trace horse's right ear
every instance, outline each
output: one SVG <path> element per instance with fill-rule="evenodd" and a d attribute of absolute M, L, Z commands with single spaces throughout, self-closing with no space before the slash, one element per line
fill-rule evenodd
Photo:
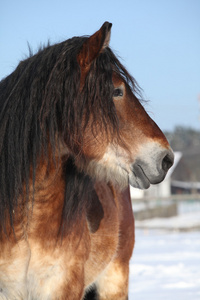
<path fill-rule="evenodd" d="M 110 37 L 110 35 L 112 24 L 108 22 L 105 22 L 100 29 L 91 36 L 84 42 L 80 51 L 77 58 L 78 62 L 81 67 L 86 67 L 90 65 L 92 61 L 96 58 L 103 49 L 109 45 Z"/>

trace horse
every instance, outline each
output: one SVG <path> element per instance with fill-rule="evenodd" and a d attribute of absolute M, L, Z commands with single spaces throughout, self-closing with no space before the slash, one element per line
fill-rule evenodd
<path fill-rule="evenodd" d="M 146 189 L 152 184 L 156 184 L 162 181 L 173 162 L 173 153 L 163 133 L 150 117 L 143 107 L 138 84 L 121 63 L 109 46 L 112 23 L 105 22 L 100 29 L 90 36 L 74 37 L 58 44 L 42 47 L 36 55 L 32 54 L 20 63 L 15 70 L 0 83 L 0 267 L 0 299 L 17 300 L 66 300 L 94 299 L 105 300 L 124 300 L 128 298 L 129 263 L 135 243 L 134 219 L 131 203 L 129 184 L 140 189 Z"/>

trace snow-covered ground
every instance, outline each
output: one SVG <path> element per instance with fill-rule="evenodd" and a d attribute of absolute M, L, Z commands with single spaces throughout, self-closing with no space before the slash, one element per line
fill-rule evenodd
<path fill-rule="evenodd" d="M 147 229 L 136 229 L 136 242 L 134 251 L 130 266 L 129 300 L 200 300 L 200 231 L 181 232 L 169 230 L 169 228 L 165 231 L 158 229 L 154 230 L 145 228 Z M 159 222 L 157 219 L 157 228 L 159 228 Z M 171 219 L 167 219 L 169 224 Z M 148 222 L 154 222 L 153 220 Z"/>

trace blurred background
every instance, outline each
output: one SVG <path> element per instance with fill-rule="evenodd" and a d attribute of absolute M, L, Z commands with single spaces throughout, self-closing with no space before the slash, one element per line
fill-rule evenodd
<path fill-rule="evenodd" d="M 110 46 L 120 58 L 122 62 L 137 81 L 142 89 L 143 98 L 146 100 L 145 109 L 165 133 L 175 153 L 175 163 L 164 182 L 145 191 L 131 189 L 132 200 L 136 223 L 136 243 L 135 250 L 131 264 L 130 289 L 130 299 L 183 299 L 200 299 L 200 124 L 200 0 L 103 0 L 99 1 L 91 0 L 78 1 L 58 0 L 13 1 L 8 0 L 0 2 L 0 80 L 11 73 L 16 67 L 18 63 L 29 55 L 29 44 L 34 54 L 41 45 L 58 43 L 73 36 L 93 34 L 106 21 L 113 23 Z"/>

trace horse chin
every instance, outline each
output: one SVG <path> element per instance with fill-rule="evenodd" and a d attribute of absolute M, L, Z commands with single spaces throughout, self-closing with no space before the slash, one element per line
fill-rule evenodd
<path fill-rule="evenodd" d="M 131 174 L 129 177 L 129 183 L 132 187 L 140 189 L 148 189 L 150 186 L 150 182 L 146 180 L 142 180 L 142 179 Z"/>
<path fill-rule="evenodd" d="M 150 182 L 148 178 L 143 170 L 140 166 L 136 165 L 135 165 L 132 171 L 129 175 L 129 181 L 130 185 L 136 188 L 143 189 L 148 189 L 150 186 Z"/>

